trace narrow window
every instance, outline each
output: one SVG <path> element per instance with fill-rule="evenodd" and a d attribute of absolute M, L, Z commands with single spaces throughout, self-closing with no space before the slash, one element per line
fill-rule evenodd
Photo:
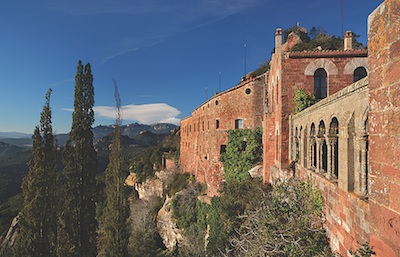
<path fill-rule="evenodd" d="M 220 145 L 220 154 L 227 152 L 226 151 L 226 145 Z"/>
<path fill-rule="evenodd" d="M 243 128 L 243 124 L 242 119 L 236 119 L 235 122 L 235 129 L 239 129 Z"/>
<path fill-rule="evenodd" d="M 316 70 L 314 74 L 314 95 L 316 99 L 322 99 L 327 97 L 327 75 L 326 71 L 322 68 L 320 68 Z"/>
<path fill-rule="evenodd" d="M 352 82 L 355 82 L 367 76 L 367 72 L 365 68 L 363 67 L 359 67 L 354 70 L 354 81 Z"/>
<path fill-rule="evenodd" d="M 216 119 L 216 128 L 217 130 L 220 126 L 220 123 L 218 119 Z"/>

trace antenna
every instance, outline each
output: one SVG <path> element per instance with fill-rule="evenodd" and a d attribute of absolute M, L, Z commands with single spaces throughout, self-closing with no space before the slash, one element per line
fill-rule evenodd
<path fill-rule="evenodd" d="M 221 72 L 219 72 L 219 92 L 221 92 Z"/>
<path fill-rule="evenodd" d="M 246 44 L 244 44 L 244 79 L 246 76 Z"/>
<path fill-rule="evenodd" d="M 340 0 L 341 8 L 341 33 L 342 31 L 341 35 L 344 36 L 344 21 L 343 6 L 343 0 Z"/>

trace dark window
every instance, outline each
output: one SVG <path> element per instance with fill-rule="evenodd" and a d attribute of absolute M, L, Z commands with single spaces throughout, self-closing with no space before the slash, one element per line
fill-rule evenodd
<path fill-rule="evenodd" d="M 322 99 L 327 97 L 327 75 L 326 71 L 322 68 L 320 68 L 316 70 L 314 74 L 314 95 L 316 99 Z"/>
<path fill-rule="evenodd" d="M 236 119 L 235 122 L 235 129 L 238 129 L 243 128 L 243 124 L 242 119 Z"/>
<path fill-rule="evenodd" d="M 355 69 L 354 74 L 354 82 L 355 82 L 367 76 L 367 72 L 365 68 L 363 67 L 359 67 Z"/>
<path fill-rule="evenodd" d="M 215 105 L 218 105 L 219 103 L 217 99 L 215 102 Z"/>
<path fill-rule="evenodd" d="M 248 87 L 245 91 L 246 94 L 250 94 L 251 93 L 251 89 L 249 88 Z"/>
<path fill-rule="evenodd" d="M 220 154 L 227 152 L 226 151 L 226 145 L 220 145 Z"/>
<path fill-rule="evenodd" d="M 220 126 L 219 120 L 217 118 L 216 123 L 216 128 L 217 130 Z"/>

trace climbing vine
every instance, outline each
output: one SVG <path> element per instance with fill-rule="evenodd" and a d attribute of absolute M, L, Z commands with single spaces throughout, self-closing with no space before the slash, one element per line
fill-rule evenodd
<path fill-rule="evenodd" d="M 225 173 L 224 172 L 224 176 L 226 181 L 233 179 L 240 182 L 245 178 L 249 176 L 248 171 L 252 168 L 254 164 L 262 162 L 262 134 L 261 129 L 249 130 L 251 129 L 240 129 L 238 130 L 232 130 L 228 131 L 228 142 L 226 148 L 226 152 L 221 154 L 220 160 L 223 164 Z"/>
<path fill-rule="evenodd" d="M 295 108 L 294 112 L 295 114 L 307 108 L 316 103 L 316 100 L 314 96 L 307 94 L 303 88 L 299 88 L 295 91 L 294 100 L 296 105 Z"/>

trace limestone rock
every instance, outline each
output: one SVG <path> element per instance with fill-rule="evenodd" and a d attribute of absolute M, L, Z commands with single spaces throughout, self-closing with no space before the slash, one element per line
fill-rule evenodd
<path fill-rule="evenodd" d="M 1 256 L 4 250 L 8 247 L 13 245 L 17 236 L 19 231 L 19 227 L 18 223 L 19 219 L 19 213 L 13 220 L 7 233 L 5 237 L 0 246 L 0 256 Z"/>
<path fill-rule="evenodd" d="M 248 171 L 251 177 L 253 178 L 262 177 L 263 175 L 263 167 L 262 165 L 258 165 L 254 167 Z"/>
<path fill-rule="evenodd" d="M 177 244 L 185 244 L 185 241 L 182 235 L 182 231 L 176 226 L 176 221 L 173 217 L 171 202 L 171 198 L 167 195 L 163 207 L 159 211 L 157 217 L 157 228 L 160 236 L 163 240 L 164 245 L 171 251 Z"/>

